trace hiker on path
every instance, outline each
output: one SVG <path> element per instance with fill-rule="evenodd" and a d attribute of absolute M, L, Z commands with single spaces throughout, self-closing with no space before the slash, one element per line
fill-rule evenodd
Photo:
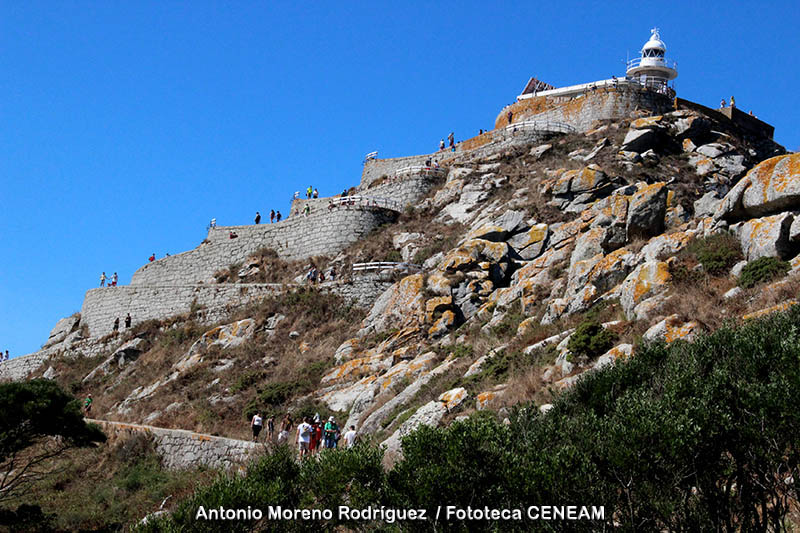
<path fill-rule="evenodd" d="M 443 151 L 445 148 L 445 142 L 443 138 L 442 140 L 441 138 L 439 147 L 440 151 Z"/>
<path fill-rule="evenodd" d="M 275 218 L 275 212 L 276 211 L 272 210 L 270 212 L 270 223 L 273 223 Z"/>
<path fill-rule="evenodd" d="M 734 96 L 731 96 L 730 99 L 730 106 L 731 108 L 735 108 L 736 106 Z"/>
<path fill-rule="evenodd" d="M 337 425 L 333 416 L 330 416 L 324 427 L 324 447 L 329 449 L 336 448 L 337 435 L 339 431 L 338 425 Z"/>
<path fill-rule="evenodd" d="M 281 220 L 282 215 L 281 215 L 280 211 L 277 211 L 276 216 L 276 222 L 280 222 Z"/>
<path fill-rule="evenodd" d="M 92 396 L 92 394 L 88 394 L 88 395 L 85 400 L 83 409 L 86 416 L 88 417 L 90 414 L 91 409 L 93 401 Z"/>
<path fill-rule="evenodd" d="M 267 422 L 267 438 L 268 442 L 273 442 L 275 425 L 274 416 L 271 415 L 268 419 Z"/>
<path fill-rule="evenodd" d="M 107 280 L 106 275 L 103 271 L 100 277 L 100 287 L 104 287 L 105 286 L 106 278 Z"/>
<path fill-rule="evenodd" d="M 452 132 L 447 136 L 449 144 L 450 147 L 454 147 L 454 132 Z"/>
<path fill-rule="evenodd" d="M 346 448 L 350 448 L 354 446 L 356 439 L 356 435 L 355 426 L 351 425 L 349 430 L 344 435 L 344 441 Z"/>
<path fill-rule="evenodd" d="M 251 421 L 251 428 L 253 436 L 253 441 L 257 442 L 259 434 L 263 426 L 263 419 L 258 411 L 253 417 Z"/>
<path fill-rule="evenodd" d="M 510 109 L 507 114 L 508 122 L 509 126 L 512 122 L 513 116 L 513 113 Z"/>
<path fill-rule="evenodd" d="M 305 204 L 305 206 L 303 210 L 303 214 L 304 218 L 307 218 L 310 212 L 310 208 L 309 204 Z"/>
<path fill-rule="evenodd" d="M 723 98 L 720 103 L 720 108 L 725 108 L 727 105 L 726 100 Z"/>
<path fill-rule="evenodd" d="M 315 188 L 313 192 L 313 198 L 319 198 L 319 194 L 318 189 Z"/>
<path fill-rule="evenodd" d="M 155 253 L 154 253 L 148 258 L 149 262 L 154 262 L 156 258 L 155 255 Z"/>
<path fill-rule="evenodd" d="M 257 211 L 256 215 L 254 220 L 256 225 L 260 224 L 261 218 L 260 212 Z"/>
<path fill-rule="evenodd" d="M 115 272 L 112 277 L 111 280 L 111 285 L 115 287 L 116 285 L 117 287 L 118 278 L 118 274 Z"/>
<path fill-rule="evenodd" d="M 113 325 L 113 330 L 115 333 L 118 332 L 119 328 L 120 321 L 119 317 L 117 317 L 114 322 Z"/>
<path fill-rule="evenodd" d="M 297 432 L 297 439 L 299 455 L 300 459 L 301 459 L 310 455 L 310 446 L 312 431 L 312 427 L 310 423 L 310 420 L 307 416 L 302 423 L 298 425 Z"/>
<path fill-rule="evenodd" d="M 313 189 L 311 185 L 309 185 L 306 192 L 308 200 L 309 199 L 311 198 L 313 193 Z"/>
<path fill-rule="evenodd" d="M 132 319 L 130 313 L 127 313 L 125 320 L 125 325 L 126 329 L 129 329 L 131 327 Z"/>

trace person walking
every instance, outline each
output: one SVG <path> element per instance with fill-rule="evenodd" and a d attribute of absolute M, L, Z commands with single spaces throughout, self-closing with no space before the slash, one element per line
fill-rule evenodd
<path fill-rule="evenodd" d="M 87 417 L 90 415 L 91 409 L 93 402 L 92 394 L 90 392 L 86 398 L 84 402 L 84 406 L 83 408 L 84 412 Z"/>
<path fill-rule="evenodd" d="M 113 325 L 113 332 L 118 332 L 119 328 L 120 321 L 119 317 L 116 317 L 114 322 Z"/>
<path fill-rule="evenodd" d="M 100 277 L 100 287 L 104 287 L 105 286 L 106 278 L 107 280 L 106 275 L 103 271 Z"/>
<path fill-rule="evenodd" d="M 356 435 L 355 426 L 351 425 L 349 430 L 344 435 L 344 443 L 347 448 L 352 448 L 356 441 Z"/>
<path fill-rule="evenodd" d="M 315 188 L 313 192 L 313 198 L 319 198 L 319 193 L 317 188 Z"/>
<path fill-rule="evenodd" d="M 306 192 L 307 196 L 307 200 L 311 198 L 313 193 L 313 189 L 311 185 L 309 185 Z"/>
<path fill-rule="evenodd" d="M 513 113 L 510 109 L 507 114 L 508 122 L 509 126 L 511 123 L 512 125 Z"/>
<path fill-rule="evenodd" d="M 256 225 L 260 224 L 261 218 L 260 212 L 257 211 L 256 215 L 254 220 Z"/>
<path fill-rule="evenodd" d="M 299 458 L 302 459 L 309 456 L 310 452 L 310 446 L 312 431 L 312 427 L 310 423 L 310 419 L 306 417 L 301 424 L 298 425 L 296 438 L 298 446 Z"/>
<path fill-rule="evenodd" d="M 731 108 L 735 108 L 736 107 L 735 100 L 734 96 L 731 96 L 730 99 L 730 106 Z"/>
<path fill-rule="evenodd" d="M 111 279 L 111 285 L 115 287 L 116 286 L 117 286 L 118 279 L 118 275 L 115 271 Z"/>
<path fill-rule="evenodd" d="M 439 147 L 440 151 L 443 151 L 445 148 L 445 142 L 443 138 L 442 140 L 441 138 Z"/>
<path fill-rule="evenodd" d="M 280 211 L 277 211 L 276 216 L 276 222 L 280 222 L 281 220 L 282 215 L 281 215 Z"/>
<path fill-rule="evenodd" d="M 272 210 L 270 212 L 270 223 L 273 223 L 275 218 L 275 212 L 276 211 Z"/>
<path fill-rule="evenodd" d="M 448 135 L 448 139 L 449 145 L 450 147 L 454 147 L 454 132 L 452 132 Z"/>
<path fill-rule="evenodd" d="M 330 416 L 324 427 L 324 447 L 330 449 L 336 447 L 336 438 L 339 431 L 338 425 L 337 425 L 333 416 Z"/>
<path fill-rule="evenodd" d="M 148 258 L 149 262 L 154 262 L 156 258 L 155 255 L 155 253 L 154 253 Z"/>
<path fill-rule="evenodd" d="M 309 204 L 305 204 L 305 206 L 303 210 L 303 214 L 304 218 L 307 218 L 310 212 L 310 208 Z"/>
<path fill-rule="evenodd" d="M 126 329 L 129 329 L 131 327 L 132 319 L 132 318 L 129 312 L 126 316 L 125 319 L 125 325 Z"/>
<path fill-rule="evenodd" d="M 723 98 L 720 103 L 720 108 L 725 108 L 727 105 L 726 100 Z"/>
<path fill-rule="evenodd" d="M 261 432 L 263 425 L 263 419 L 261 416 L 260 412 L 257 412 L 251 420 L 251 428 L 253 436 L 253 441 L 257 442 L 260 431 Z"/>
<path fill-rule="evenodd" d="M 274 416 L 270 415 L 270 416 L 267 421 L 267 441 L 271 443 L 272 441 L 273 443 L 275 425 Z"/>

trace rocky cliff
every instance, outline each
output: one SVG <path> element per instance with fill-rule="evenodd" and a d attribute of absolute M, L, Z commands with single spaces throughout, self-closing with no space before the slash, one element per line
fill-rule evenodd
<path fill-rule="evenodd" d="M 368 162 L 354 201 L 318 199 L 309 218 L 294 216 L 284 226 L 217 228 L 198 249 L 142 267 L 130 287 L 90 290 L 80 316 L 58 323 L 44 351 L 0 370 L 9 378 L 41 374 L 66 382 L 78 393 L 93 391 L 102 418 L 238 436 L 246 434 L 245 418 L 257 409 L 279 416 L 286 412 L 331 414 L 384 442 L 390 451 L 397 451 L 401 437 L 420 424 L 438 425 L 477 410 L 504 411 L 521 401 L 534 400 L 545 410 L 554 394 L 573 385 L 582 373 L 635 355 L 642 342 L 687 340 L 728 320 L 742 320 L 796 304 L 800 260 L 800 154 L 788 154 L 768 137 L 712 110 L 639 94 L 636 100 L 611 92 L 578 103 L 527 102 L 518 114 L 544 112 L 571 123 L 570 128 L 512 129 L 500 123 L 496 131 L 460 144 L 457 151 L 405 159 Z M 366 260 L 414 263 L 365 281 L 351 265 Z M 303 276 L 311 268 L 339 275 L 335 283 L 307 284 Z M 110 319 L 135 309 L 134 327 L 113 333 Z M 288 237 L 299 224 L 319 238 L 308 248 Z M 266 271 L 286 271 L 286 279 L 272 284 L 251 281 Z M 432 156 L 440 160 L 441 172 L 416 167 Z M 269 269 L 256 259 L 266 248 L 275 252 Z"/>

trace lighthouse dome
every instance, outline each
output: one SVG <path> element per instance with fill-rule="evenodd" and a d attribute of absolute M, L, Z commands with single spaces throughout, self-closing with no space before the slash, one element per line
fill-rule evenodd
<path fill-rule="evenodd" d="M 652 29 L 651 32 L 652 33 L 650 38 L 645 44 L 642 49 L 643 53 L 646 50 L 659 50 L 663 52 L 667 51 L 665 43 L 661 40 L 658 29 Z"/>

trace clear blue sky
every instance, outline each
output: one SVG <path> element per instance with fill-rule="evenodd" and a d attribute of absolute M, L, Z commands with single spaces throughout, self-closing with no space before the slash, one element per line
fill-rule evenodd
<path fill-rule="evenodd" d="M 328 2 L 224 2 L 220 1 L 50 2 L 0 1 L 0 213 L 5 224 L 0 236 L 0 347 L 15 356 L 38 350 L 57 320 L 79 310 L 86 290 L 98 285 L 100 271 L 118 272 L 123 285 L 150 254 L 178 253 L 199 245 L 212 216 L 222 224 L 250 223 L 256 210 L 280 209 L 286 214 L 291 193 L 312 184 L 326 196 L 358 183 L 363 155 L 377 149 L 385 157 L 430 152 L 451 129 L 459 140 L 491 126 L 500 108 L 514 99 L 532 74 L 558 87 L 623 74 L 626 51 L 634 57 L 656 24 L 680 70 L 676 88 L 681 96 L 710 106 L 734 94 L 739 106 L 776 126 L 776 140 L 794 151 L 800 147 L 797 98 L 800 4 L 797 0 L 762 3 L 663 2 L 641 5 L 612 2 Z"/>

